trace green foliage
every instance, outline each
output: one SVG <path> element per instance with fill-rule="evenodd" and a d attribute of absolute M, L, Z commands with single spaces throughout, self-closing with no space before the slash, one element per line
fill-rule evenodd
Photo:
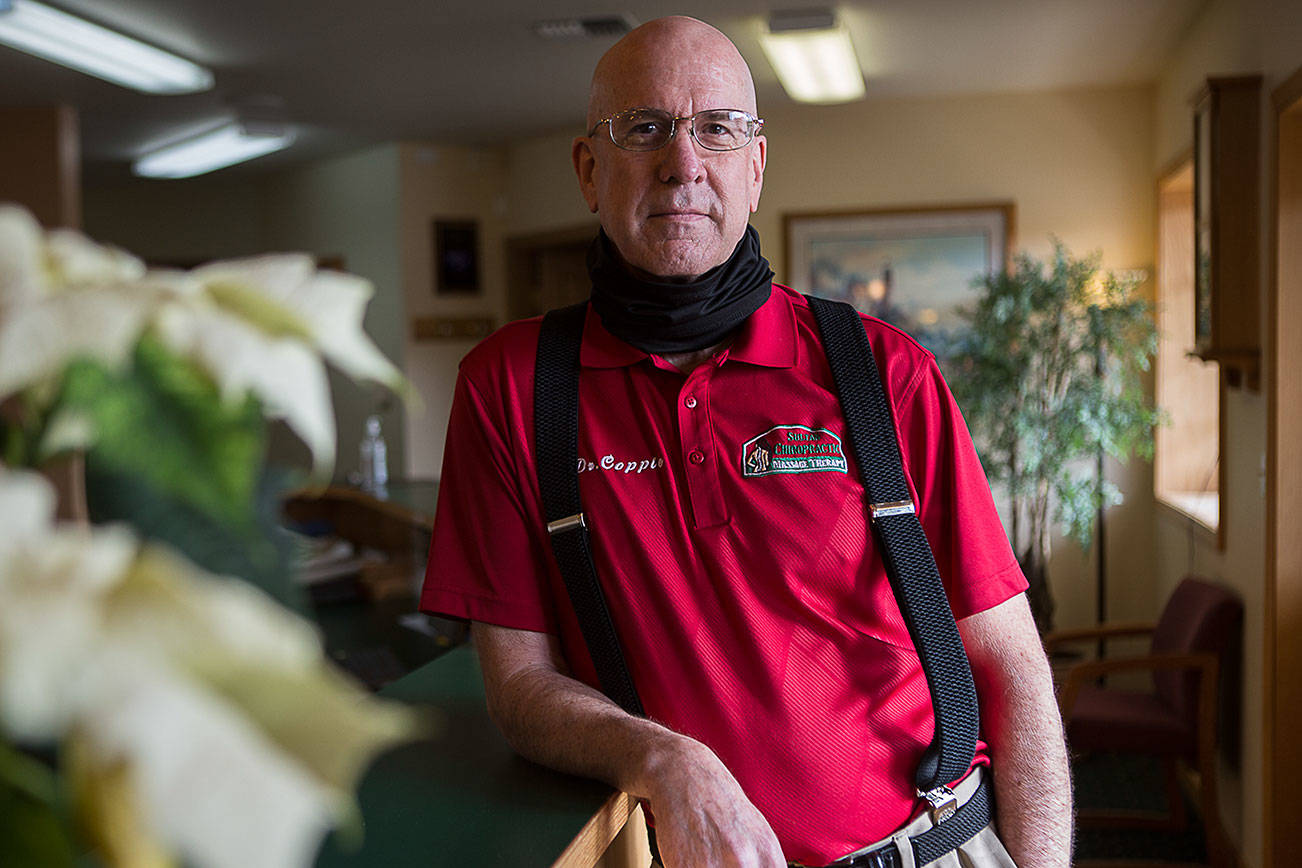
<path fill-rule="evenodd" d="M 76 861 L 70 842 L 66 806 L 62 801 L 58 780 L 53 770 L 41 761 L 18 750 L 0 738 L 0 865 L 26 865 L 53 868 L 72 867 Z"/>
<path fill-rule="evenodd" d="M 1058 522 L 1083 548 L 1091 543 L 1096 509 L 1121 501 L 1117 487 L 1096 478 L 1094 459 L 1100 449 L 1118 459 L 1152 455 L 1152 432 L 1160 417 L 1144 393 L 1142 377 L 1157 349 L 1157 334 L 1150 304 L 1136 293 L 1141 276 L 1099 273 L 1100 253 L 1077 259 L 1055 238 L 1053 255 L 1046 265 L 1023 253 L 1015 258 L 1013 270 L 982 279 L 982 295 L 970 316 L 971 330 L 948 366 L 951 385 L 970 425 L 992 481 L 999 483 L 1012 498 L 1014 548 L 1041 569 L 1048 559 L 1049 521 Z"/>
<path fill-rule="evenodd" d="M 227 525 L 241 522 L 246 516 L 260 477 L 266 434 L 258 401 L 250 396 L 236 402 L 224 402 L 209 376 L 193 364 L 170 353 L 157 340 L 147 337 L 139 342 L 128 370 L 116 373 L 91 360 L 76 362 L 65 372 L 58 413 L 85 417 L 96 433 L 88 461 L 101 470 L 138 478 L 163 495 Z"/>
<path fill-rule="evenodd" d="M 246 578 L 291 607 L 301 602 L 290 578 L 288 545 L 277 530 L 279 497 L 289 483 L 284 474 L 268 473 L 264 467 L 267 433 L 259 401 L 248 395 L 236 401 L 225 401 L 210 377 L 196 365 L 171 353 L 148 335 L 140 341 L 126 370 L 115 371 L 90 360 L 75 361 L 65 372 L 47 428 L 67 419 L 82 419 L 93 433 L 86 455 L 87 502 L 93 522 L 123 521 L 133 525 L 142 536 L 168 543 L 210 572 Z"/>

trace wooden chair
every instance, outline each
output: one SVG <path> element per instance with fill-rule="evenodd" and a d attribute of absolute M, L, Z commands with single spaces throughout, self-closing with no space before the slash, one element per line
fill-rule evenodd
<path fill-rule="evenodd" d="M 1051 651 L 1065 644 L 1151 634 L 1150 653 L 1138 656 L 1092 660 L 1073 665 L 1062 674 L 1059 699 L 1070 749 L 1076 754 L 1099 752 L 1149 755 L 1162 759 L 1167 771 L 1169 813 L 1162 826 L 1184 825 L 1183 799 L 1179 784 L 1178 763 L 1183 761 L 1197 771 L 1208 857 L 1213 867 L 1235 864 L 1220 819 L 1217 790 L 1216 748 L 1222 707 L 1227 708 L 1227 728 L 1237 736 L 1237 680 L 1242 636 L 1243 605 L 1227 588 L 1188 576 L 1177 586 L 1156 624 L 1125 624 L 1058 632 L 1045 636 L 1046 649 Z M 1106 677 L 1120 672 L 1151 672 L 1153 690 L 1122 689 L 1106 685 Z M 1081 813 L 1081 824 L 1159 825 L 1134 815 Z"/>

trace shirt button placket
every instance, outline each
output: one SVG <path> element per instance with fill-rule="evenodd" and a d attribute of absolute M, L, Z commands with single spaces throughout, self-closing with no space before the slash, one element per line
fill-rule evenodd
<path fill-rule="evenodd" d="M 711 376 L 717 372 L 717 365 L 707 364 L 699 366 L 689 374 L 680 394 L 678 416 L 680 437 L 685 461 L 684 472 L 695 525 L 700 528 L 727 522 L 727 513 L 724 507 L 717 465 L 717 458 L 712 451 L 716 449 L 708 407 L 708 390 Z"/>

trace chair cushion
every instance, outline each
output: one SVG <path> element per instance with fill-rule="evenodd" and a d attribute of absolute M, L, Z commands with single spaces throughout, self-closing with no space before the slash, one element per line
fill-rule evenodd
<path fill-rule="evenodd" d="M 1072 750 L 1134 752 L 1163 755 L 1194 756 L 1197 748 L 1195 732 L 1151 693 L 1103 688 L 1091 685 L 1081 688 L 1074 706 L 1066 718 L 1067 741 Z"/>

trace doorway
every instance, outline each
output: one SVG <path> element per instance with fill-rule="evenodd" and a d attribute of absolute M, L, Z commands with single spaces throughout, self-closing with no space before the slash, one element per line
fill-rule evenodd
<path fill-rule="evenodd" d="M 508 287 L 507 298 L 509 321 L 535 316 L 555 308 L 586 300 L 590 293 L 590 283 L 586 265 L 587 250 L 598 232 L 594 225 L 553 232 L 510 238 L 506 241 Z"/>

